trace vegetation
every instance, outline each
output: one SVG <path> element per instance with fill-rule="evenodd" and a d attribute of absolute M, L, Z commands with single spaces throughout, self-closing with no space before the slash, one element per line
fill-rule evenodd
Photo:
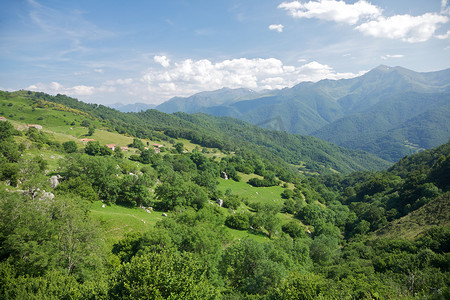
<path fill-rule="evenodd" d="M 181 123 L 179 133 L 211 118 L 207 116 L 167 115 L 153 112 L 125 115 L 110 110 L 75 102 L 64 96 L 57 96 L 60 102 L 71 102 L 71 110 L 64 104 L 39 108 L 44 121 L 61 117 L 67 129 L 81 116 L 86 118 L 78 137 L 86 136 L 86 126 L 96 124 L 95 138 L 101 129 L 114 131 L 107 114 L 117 114 L 115 120 L 131 118 L 129 124 L 124 121 L 124 131 L 140 130 L 145 139 L 135 136 L 126 138 L 114 133 L 129 149 L 123 152 L 113 151 L 100 141 L 75 142 L 71 136 L 42 129 L 28 128 L 18 121 L 0 121 L 0 298 L 9 299 L 282 299 L 404 299 L 418 298 L 445 299 L 450 297 L 449 243 L 450 239 L 449 209 L 450 197 L 450 143 L 404 158 L 385 171 L 310 176 L 287 169 L 285 160 L 268 160 L 268 152 L 245 149 L 226 150 L 232 143 L 216 135 L 205 151 L 188 145 L 188 141 L 158 130 L 138 125 L 149 114 L 160 117 L 159 124 L 170 123 L 175 131 L 175 121 Z M 149 135 L 165 144 L 167 149 L 157 154 L 150 146 Z M 217 124 L 205 122 L 200 128 L 214 127 L 227 119 L 218 119 Z M 37 94 L 52 104 L 53 97 Z M 203 133 L 192 139 L 210 136 L 205 129 Z"/>

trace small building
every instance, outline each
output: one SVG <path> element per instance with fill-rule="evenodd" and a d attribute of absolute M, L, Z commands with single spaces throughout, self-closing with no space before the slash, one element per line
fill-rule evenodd
<path fill-rule="evenodd" d="M 128 147 L 121 147 L 119 148 L 123 151 L 128 151 Z"/>
<path fill-rule="evenodd" d="M 4 117 L 0 117 L 0 121 L 6 121 L 8 120 Z"/>
<path fill-rule="evenodd" d="M 152 148 L 154 149 L 155 153 L 160 153 L 161 151 L 161 149 L 157 147 Z"/>
<path fill-rule="evenodd" d="M 153 144 L 153 147 L 158 148 L 160 148 L 164 146 L 165 145 L 157 144 Z"/>
<path fill-rule="evenodd" d="M 28 124 L 27 127 L 31 128 L 31 127 L 35 128 L 39 130 L 42 130 L 43 127 L 41 125 L 35 124 Z"/>
<path fill-rule="evenodd" d="M 107 147 L 113 151 L 115 150 L 116 144 L 106 144 L 106 148 Z"/>
<path fill-rule="evenodd" d="M 84 139 L 81 139 L 79 140 L 85 142 L 96 141 L 93 139 L 82 138 Z"/>

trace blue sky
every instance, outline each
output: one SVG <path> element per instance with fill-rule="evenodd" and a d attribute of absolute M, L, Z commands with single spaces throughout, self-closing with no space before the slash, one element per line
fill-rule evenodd
<path fill-rule="evenodd" d="M 295 1 L 253 0 L 211 0 L 123 1 L 85 0 L 71 1 L 49 0 L 2 0 L 0 6 L 0 90 L 30 89 L 55 94 L 60 93 L 72 96 L 84 101 L 104 104 L 141 102 L 158 104 L 174 96 L 188 96 L 197 92 L 222 88 L 275 89 L 292 86 L 303 81 L 316 81 L 327 78 L 331 79 L 350 78 L 361 74 L 381 64 L 404 67 L 421 72 L 450 68 L 450 9 L 446 0 L 360 0 L 356 1 L 320 0 Z"/>

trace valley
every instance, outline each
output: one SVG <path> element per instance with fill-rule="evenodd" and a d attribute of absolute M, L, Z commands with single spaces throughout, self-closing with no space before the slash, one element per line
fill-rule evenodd
<path fill-rule="evenodd" d="M 403 158 L 393 164 L 366 152 L 345 149 L 311 137 L 264 129 L 229 117 L 181 113 L 167 114 L 154 110 L 132 113 L 124 113 L 100 105 L 84 103 L 64 95 L 53 96 L 29 91 L 0 92 L 0 213 L 0 294 L 7 298 L 27 298 L 122 299 L 126 298 L 267 299 L 375 299 L 447 298 L 450 292 L 448 263 L 450 170 L 450 143 L 446 143 Z M 57 186 L 49 180 L 59 177 Z"/>

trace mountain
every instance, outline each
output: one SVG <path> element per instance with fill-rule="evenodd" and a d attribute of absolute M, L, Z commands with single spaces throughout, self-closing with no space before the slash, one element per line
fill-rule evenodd
<path fill-rule="evenodd" d="M 293 87 L 276 91 L 257 93 L 250 91 L 224 89 L 217 91 L 200 93 L 187 98 L 174 98 L 156 107 L 156 109 L 167 112 L 181 111 L 190 113 L 201 112 L 218 116 L 231 116 L 265 128 L 283 130 L 291 133 L 312 135 L 347 148 L 365 150 L 393 162 L 408 154 L 431 148 L 446 142 L 450 137 L 450 115 L 441 113 L 447 111 L 450 98 L 450 69 L 434 72 L 420 73 L 400 67 L 390 67 L 382 65 L 359 77 L 339 80 L 323 80 L 316 83 L 304 82 Z M 439 117 L 439 126 L 434 126 L 434 117 Z M 278 126 L 273 127 L 273 120 L 277 120 Z M 383 141 L 383 147 L 376 146 Z M 421 127 L 416 124 L 426 125 Z"/>
<path fill-rule="evenodd" d="M 137 112 L 144 111 L 148 109 L 152 109 L 156 107 L 156 105 L 152 104 L 139 103 L 129 104 L 126 105 L 121 103 L 115 103 L 111 105 L 108 106 L 114 109 L 118 110 L 122 112 Z"/>
<path fill-rule="evenodd" d="M 204 112 L 203 109 L 210 107 L 219 106 L 225 104 L 227 105 L 243 99 L 253 98 L 252 97 L 259 94 L 251 90 L 242 88 L 236 89 L 222 88 L 222 89 L 214 91 L 201 92 L 189 97 L 175 97 L 157 106 L 156 109 L 166 113 L 181 112 L 191 113 L 200 112 Z"/>

